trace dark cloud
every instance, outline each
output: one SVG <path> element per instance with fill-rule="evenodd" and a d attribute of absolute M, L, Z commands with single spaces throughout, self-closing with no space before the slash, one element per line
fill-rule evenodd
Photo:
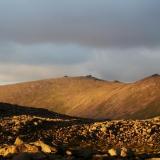
<path fill-rule="evenodd" d="M 0 37 L 1 41 L 13 41 L 19 43 L 44 43 L 48 42 L 53 43 L 75 43 L 95 47 L 124 47 L 147 46 L 157 46 L 160 42 L 160 34 L 159 30 L 160 26 L 160 22 L 159 18 L 160 12 L 159 8 L 160 4 L 160 0 L 136 0 L 132 1 L 124 0 L 119 1 L 111 0 L 89 0 L 87 1 L 83 0 L 79 1 L 71 0 L 66 1 L 64 0 L 59 1 L 49 0 L 16 0 L 12 1 L 7 0 L 3 1 L 0 1 Z"/>
<path fill-rule="evenodd" d="M 113 0 L 82 0 L 78 1 L 72 0 L 14 0 L 0 0 L 0 79 L 4 82 L 11 82 L 45 78 L 61 76 L 68 74 L 73 76 L 89 74 L 93 74 L 104 79 L 116 79 L 124 81 L 131 81 L 136 80 L 154 73 L 160 73 L 160 34 L 159 30 L 160 26 L 160 8 L 160 0 L 123 0 L 119 1 Z"/>

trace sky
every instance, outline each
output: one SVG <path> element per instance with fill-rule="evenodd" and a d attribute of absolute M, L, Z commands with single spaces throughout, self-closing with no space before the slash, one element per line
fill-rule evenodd
<path fill-rule="evenodd" d="M 49 0 L 0 0 L 0 84 L 11 83 L 58 77 L 66 75 L 71 76 L 77 76 L 90 74 L 96 77 L 109 80 L 118 80 L 128 82 L 134 81 L 156 73 L 160 74 L 160 0 L 123 0 L 119 1 L 115 0 Z"/>

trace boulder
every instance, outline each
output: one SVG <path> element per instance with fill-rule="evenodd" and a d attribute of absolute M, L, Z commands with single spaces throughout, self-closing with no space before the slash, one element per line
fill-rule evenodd
<path fill-rule="evenodd" d="M 4 157 L 12 155 L 18 153 L 17 147 L 13 145 L 9 146 L 8 146 L 0 149 L 0 155 L 4 156 Z"/>
<path fill-rule="evenodd" d="M 121 151 L 120 156 L 123 157 L 127 157 L 128 155 L 128 149 L 124 147 L 120 149 L 122 150 Z"/>
<path fill-rule="evenodd" d="M 18 137 L 17 137 L 14 143 L 14 144 L 18 146 L 18 145 L 22 145 L 24 143 L 23 140 L 22 140 Z"/>
<path fill-rule="evenodd" d="M 112 156 L 118 156 L 118 154 L 119 154 L 117 149 L 112 148 L 108 150 L 109 155 Z"/>
<path fill-rule="evenodd" d="M 70 150 L 66 150 L 66 155 L 71 156 L 72 154 L 72 153 Z"/>
<path fill-rule="evenodd" d="M 39 152 L 39 148 L 36 146 L 28 144 L 23 144 L 19 146 L 17 146 L 19 152 L 24 152 L 35 153 Z"/>
<path fill-rule="evenodd" d="M 41 151 L 45 153 L 49 153 L 53 152 L 56 153 L 57 151 L 58 150 L 54 147 L 52 147 L 46 144 L 42 141 L 41 142 L 40 140 L 33 143 L 36 147 L 37 146 L 41 147 Z"/>

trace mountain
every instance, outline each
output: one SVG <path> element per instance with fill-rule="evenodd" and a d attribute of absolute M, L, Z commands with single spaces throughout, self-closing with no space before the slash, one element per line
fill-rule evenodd
<path fill-rule="evenodd" d="M 67 115 L 80 117 L 91 118 L 96 118 L 100 119 L 104 118 L 115 119 L 140 119 L 149 118 L 160 115 L 160 75 L 157 74 L 132 83 L 124 83 L 117 81 L 109 81 L 101 80 L 91 76 L 71 77 L 66 77 L 54 79 L 41 80 L 37 81 L 8 85 L 0 86 L 0 102 L 15 104 L 23 106 L 27 106 L 45 108 L 52 111 Z"/>

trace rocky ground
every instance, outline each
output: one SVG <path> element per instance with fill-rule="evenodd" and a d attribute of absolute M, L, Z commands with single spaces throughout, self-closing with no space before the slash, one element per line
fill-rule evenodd
<path fill-rule="evenodd" d="M 119 160 L 124 159 L 138 159 L 136 160 L 145 159 L 160 159 L 160 117 L 156 117 L 152 119 L 142 120 L 123 120 L 103 121 L 99 121 L 99 122 L 86 119 L 76 119 L 78 118 L 64 116 L 53 113 L 48 116 L 45 114 L 45 110 L 39 114 L 32 109 L 26 111 L 24 108 L 16 111 L 17 115 L 5 113 L 4 106 L 2 112 L 2 108 L 0 108 L 1 112 L 0 125 L 0 160 L 7 160 L 11 159 L 16 160 L 58 160 L 65 159 L 69 160 L 80 159 L 102 160 L 115 159 Z"/>

